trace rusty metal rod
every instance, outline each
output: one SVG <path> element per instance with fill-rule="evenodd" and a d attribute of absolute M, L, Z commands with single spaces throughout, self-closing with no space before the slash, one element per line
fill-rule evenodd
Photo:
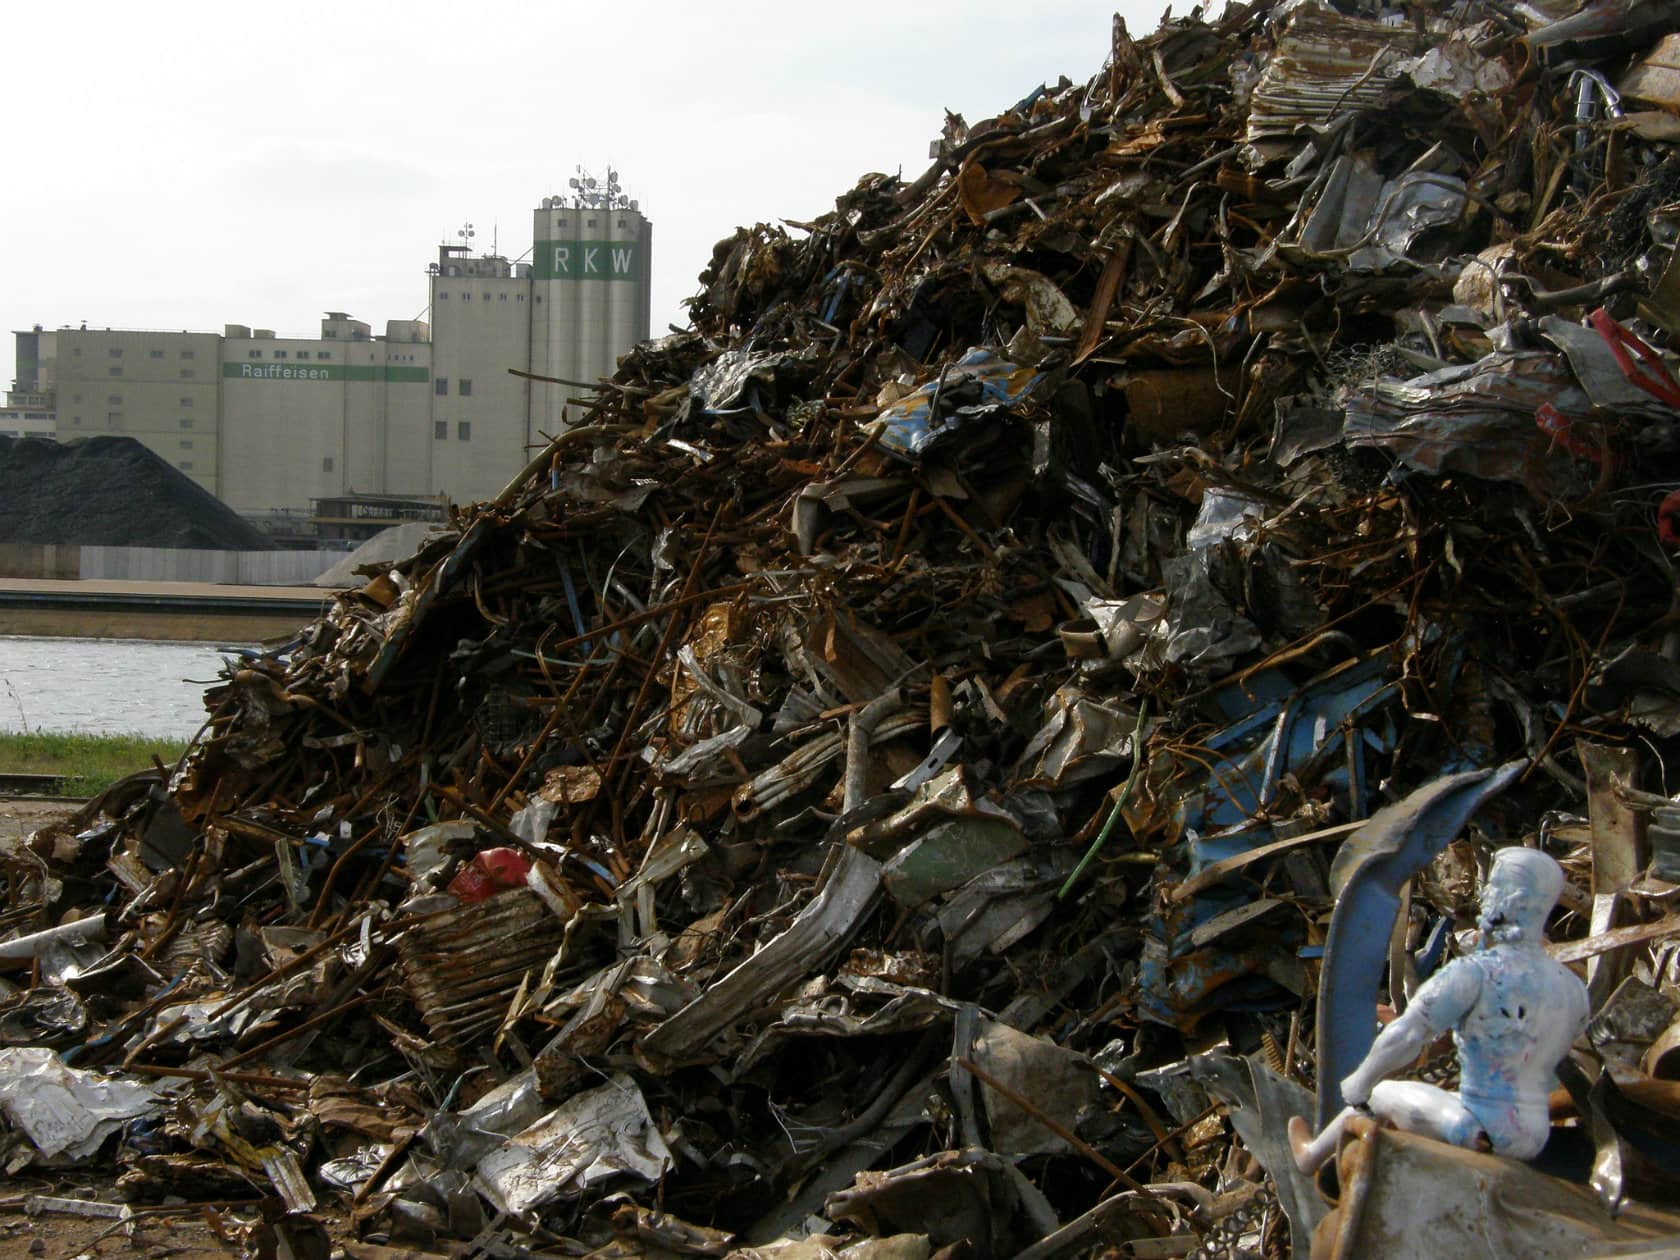
<path fill-rule="evenodd" d="M 653 655 L 656 667 L 645 672 L 636 696 L 627 710 L 618 737 L 606 762 L 607 773 L 615 776 L 615 782 L 622 779 L 621 754 L 639 718 L 641 709 L 658 671 L 656 666 L 663 661 L 675 635 L 678 619 L 673 617 L 667 623 L 658 646 Z M 696 552 L 679 599 L 685 599 L 689 596 L 703 566 L 708 548 L 727 502 L 726 500 L 717 507 Z"/>
<path fill-rule="evenodd" d="M 552 706 L 550 714 L 540 732 L 529 744 L 519 764 L 490 801 L 491 810 L 499 808 L 507 795 L 523 777 L 560 720 L 571 700 L 605 647 L 608 635 L 598 636 L 582 666 L 577 669 L 576 676 Z M 547 679 L 547 664 L 541 653 L 541 644 L 539 640 L 538 661 Z"/>
<path fill-rule="evenodd" d="M 364 1005 L 372 1000 L 372 995 L 359 994 L 354 997 L 283 1032 L 224 1061 L 221 1066 L 227 1068 L 235 1067 L 287 1042 L 300 1035 L 322 1025 L 335 1016 Z"/>
<path fill-rule="evenodd" d="M 228 1072 L 150 1064 L 137 1063 L 125 1066 L 123 1070 L 132 1074 L 164 1078 L 179 1078 L 202 1082 L 211 1082 L 219 1079 L 253 1087 L 308 1092 L 310 1088 L 309 1082 L 248 1072 Z"/>
<path fill-rule="evenodd" d="M 957 1059 L 958 1065 L 1031 1116 L 1116 1180 L 1130 1189 L 1148 1193 L 1148 1187 L 1137 1181 L 1075 1134 L 1010 1087 L 1003 1085 L 967 1058 Z"/>
<path fill-rule="evenodd" d="M 653 619 L 692 603 L 707 599 L 718 598 L 744 593 L 752 589 L 754 584 L 751 580 L 688 594 L 651 607 L 613 622 L 547 646 L 549 651 L 558 652 L 601 636 L 609 636 L 613 633 Z"/>
<path fill-rule="evenodd" d="M 258 981 L 211 1011 L 206 1018 L 213 1020 L 242 1007 L 273 983 L 291 976 L 311 965 L 321 955 L 359 930 L 359 923 L 352 923 L 309 949 L 292 961 Z M 145 1038 L 130 1051 L 123 1061 L 124 1070 L 132 1070 L 134 1061 L 141 1053 L 172 1034 L 188 1021 L 183 1015 L 173 1020 Z"/>

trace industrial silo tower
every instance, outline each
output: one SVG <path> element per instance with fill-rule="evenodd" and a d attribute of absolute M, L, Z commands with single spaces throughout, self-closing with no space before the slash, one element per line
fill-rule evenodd
<path fill-rule="evenodd" d="M 545 197 L 534 212 L 530 369 L 533 374 L 586 384 L 614 373 L 617 357 L 650 334 L 651 223 L 624 193 L 615 170 L 608 168 L 605 180 L 596 179 L 579 166 L 566 195 Z M 532 429 L 558 433 L 565 399 L 579 395 L 578 386 L 533 383 L 530 414 Z"/>

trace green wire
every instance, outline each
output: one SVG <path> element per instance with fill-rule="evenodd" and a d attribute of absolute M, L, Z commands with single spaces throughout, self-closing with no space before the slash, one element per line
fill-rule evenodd
<path fill-rule="evenodd" d="M 1131 770 L 1104 825 L 1079 862 L 1057 893 L 1057 900 L 1064 899 L 1107 841 L 1134 789 L 1144 763 L 1142 735 L 1148 709 L 1148 699 L 1144 698 L 1140 707 L 1133 737 L 1134 759 Z"/>

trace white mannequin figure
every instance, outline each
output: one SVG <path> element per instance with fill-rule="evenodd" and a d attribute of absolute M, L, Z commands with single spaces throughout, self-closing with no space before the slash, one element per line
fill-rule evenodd
<path fill-rule="evenodd" d="M 1346 1106 L 1315 1139 L 1303 1117 L 1292 1117 L 1288 1132 L 1298 1168 L 1312 1173 L 1335 1151 L 1346 1121 L 1368 1104 L 1369 1113 L 1401 1129 L 1464 1147 L 1489 1147 L 1498 1154 L 1526 1160 L 1541 1152 L 1549 1132 L 1548 1098 L 1557 1065 L 1584 1028 L 1591 1011 L 1584 983 L 1572 972 L 1549 957 L 1542 946 L 1545 921 L 1563 888 L 1564 874 L 1554 859 L 1536 850 L 1510 846 L 1497 852 L 1485 885 L 1479 921 L 1482 949 L 1449 964 L 1422 986 L 1404 1013 L 1382 1029 L 1362 1063 L 1341 1082 Z M 1458 1095 L 1425 1083 L 1386 1081 L 1385 1077 L 1408 1066 L 1435 1037 L 1451 1027 L 1461 1063 Z"/>

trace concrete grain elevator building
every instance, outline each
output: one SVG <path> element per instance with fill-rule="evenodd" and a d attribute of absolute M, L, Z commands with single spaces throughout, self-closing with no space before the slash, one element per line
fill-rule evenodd
<path fill-rule="evenodd" d="M 61 442 L 105 432 L 135 437 L 240 512 L 252 516 L 307 513 L 318 500 L 363 495 L 476 501 L 495 495 L 544 442 L 578 417 L 568 402 L 614 372 L 618 356 L 649 335 L 652 227 L 610 169 L 602 182 L 579 170 L 567 195 L 544 197 L 533 211 L 532 248 L 519 258 L 473 252 L 470 229 L 428 264 L 428 319 L 387 320 L 383 336 L 345 312 L 328 311 L 317 337 L 284 338 L 268 330 L 229 323 L 222 333 L 67 328 L 16 333 L 18 364 L 7 413 L 52 415 L 51 431 Z"/>

